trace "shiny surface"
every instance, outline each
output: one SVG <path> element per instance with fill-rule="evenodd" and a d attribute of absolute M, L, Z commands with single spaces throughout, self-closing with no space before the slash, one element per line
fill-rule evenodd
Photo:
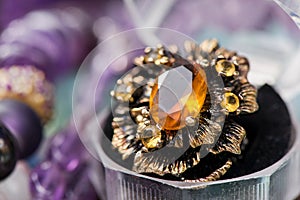
<path fill-rule="evenodd" d="M 149 149 L 154 148 L 156 148 L 159 143 L 161 142 L 161 138 L 162 136 L 160 131 L 156 126 L 152 125 L 152 126 L 146 128 L 143 133 L 141 137 L 142 137 L 141 140 L 144 146 Z"/>
<path fill-rule="evenodd" d="M 10 132 L 2 125 L 0 125 L 0 180 L 2 180 L 8 176 L 13 170 L 15 167 L 17 159 L 17 147 L 16 142 L 14 138 Z"/>
<path fill-rule="evenodd" d="M 206 96 L 207 88 L 205 80 L 205 76 L 204 72 L 200 68 L 196 66 L 192 66 L 192 70 L 183 65 L 178 67 L 171 69 L 165 72 L 158 76 L 153 87 L 150 98 L 150 113 L 155 122 L 159 124 L 162 129 L 171 130 L 177 130 L 185 126 L 185 119 L 190 116 L 195 118 L 199 113 L 204 103 Z"/>
<path fill-rule="evenodd" d="M 224 74 L 226 76 L 232 76 L 236 70 L 235 71 L 235 66 L 232 62 L 225 60 L 219 60 L 218 62 L 217 60 L 216 66 L 216 68 L 215 66 L 217 72 L 220 73 Z"/>
<path fill-rule="evenodd" d="M 223 99 L 221 103 L 221 106 L 227 110 L 228 112 L 232 112 L 236 111 L 239 107 L 240 103 L 239 104 L 239 99 L 235 94 L 230 92 L 226 92 L 224 95 Z"/>
<path fill-rule="evenodd" d="M 14 100 L 2 100 L 0 103 L 0 120 L 11 132 L 15 138 L 20 150 L 19 154 L 19 158 L 22 159 L 27 157 L 31 155 L 39 146 L 42 139 L 43 129 L 40 120 L 33 110 L 32 111 L 29 107 L 22 103 Z"/>

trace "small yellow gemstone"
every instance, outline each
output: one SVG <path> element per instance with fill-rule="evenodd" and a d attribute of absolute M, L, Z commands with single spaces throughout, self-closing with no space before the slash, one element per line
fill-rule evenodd
<path fill-rule="evenodd" d="M 224 74 L 226 76 L 232 76 L 236 70 L 235 67 L 235 65 L 231 62 L 227 60 L 223 59 L 218 61 L 217 62 L 215 67 L 217 72 L 220 73 Z"/>
<path fill-rule="evenodd" d="M 142 143 L 146 148 L 150 149 L 158 147 L 158 146 L 161 142 L 161 136 L 162 138 L 161 131 L 156 127 L 157 126 L 151 125 L 146 128 L 145 129 L 141 135 L 141 139 Z"/>
<path fill-rule="evenodd" d="M 235 94 L 230 92 L 226 92 L 224 95 L 223 101 L 221 102 L 221 106 L 226 109 L 228 110 L 226 111 L 232 112 L 236 111 L 239 107 L 239 98 Z"/>

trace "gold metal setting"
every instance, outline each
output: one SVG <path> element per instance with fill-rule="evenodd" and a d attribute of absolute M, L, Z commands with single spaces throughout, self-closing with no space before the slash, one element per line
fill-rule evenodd
<path fill-rule="evenodd" d="M 193 180 L 183 180 L 186 182 L 195 183 L 200 182 L 204 182 L 215 181 L 219 179 L 229 170 L 232 165 L 233 164 L 231 160 L 228 160 L 223 166 L 217 169 L 212 173 L 208 176 L 204 178 L 201 178 Z"/>
<path fill-rule="evenodd" d="M 112 145 L 122 155 L 123 160 L 133 155 L 133 170 L 139 173 L 153 173 L 163 176 L 169 174 L 185 179 L 181 174 L 201 162 L 202 149 L 204 145 L 208 153 L 218 155 L 225 151 L 237 155 L 241 154 L 241 146 L 246 135 L 245 129 L 231 118 L 231 117 L 248 113 L 252 113 L 258 110 L 258 105 L 256 101 L 257 91 L 255 87 L 248 82 L 247 75 L 249 68 L 249 63 L 247 59 L 233 51 L 220 47 L 216 39 L 206 40 L 199 45 L 189 41 L 184 44 L 185 58 L 181 57 L 176 46 L 172 46 L 169 50 L 161 45 L 156 48 L 147 47 L 143 55 L 138 57 L 134 60 L 135 68 L 119 80 L 111 94 L 118 103 L 113 111 L 114 115 L 112 126 L 114 130 Z M 196 95 L 187 97 L 183 96 L 180 100 L 186 104 L 176 104 L 176 109 L 180 109 L 184 114 L 165 113 L 176 119 L 180 119 L 180 125 L 173 126 L 169 124 L 165 126 L 156 120 L 164 120 L 161 114 L 154 113 L 150 108 L 150 100 L 153 96 L 153 89 L 159 76 L 173 69 L 183 70 L 190 69 L 192 81 L 207 81 L 201 88 L 213 83 L 213 77 L 220 78 L 223 83 L 223 87 L 218 86 L 213 90 L 194 90 L 200 92 L 205 92 L 205 97 L 197 111 L 193 111 L 193 107 L 203 95 Z M 233 163 L 229 158 L 226 163 L 206 177 L 195 180 L 184 180 L 190 182 L 201 182 L 218 180 L 229 170 Z M 174 151 L 182 151 L 182 155 L 175 158 L 167 153 Z M 159 154 L 157 150 L 167 151 L 166 155 Z M 200 72 L 204 74 L 202 79 L 196 76 Z M 225 117 L 211 117 L 218 114 Z M 179 65 L 186 68 L 178 69 Z M 211 75 L 206 80 L 207 74 Z M 192 110 L 191 113 L 185 110 Z"/>

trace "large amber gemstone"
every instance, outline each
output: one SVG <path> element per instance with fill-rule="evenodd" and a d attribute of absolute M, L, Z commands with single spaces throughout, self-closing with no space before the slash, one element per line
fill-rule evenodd
<path fill-rule="evenodd" d="M 207 88 L 205 72 L 197 65 L 183 65 L 173 68 L 163 73 L 157 77 L 151 93 L 150 100 L 150 114 L 154 121 L 159 124 L 162 129 L 167 130 L 177 130 L 185 126 L 185 122 L 187 117 L 197 117 L 204 103 L 206 96 L 207 92 Z"/>

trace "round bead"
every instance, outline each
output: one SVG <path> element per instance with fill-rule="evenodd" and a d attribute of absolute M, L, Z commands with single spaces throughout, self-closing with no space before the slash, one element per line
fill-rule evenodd
<path fill-rule="evenodd" d="M 89 178 L 90 169 L 83 169 L 76 173 L 67 173 L 58 166 L 55 162 L 49 161 L 45 161 L 33 170 L 30 176 L 30 188 L 33 199 L 55 200 L 70 199 L 98 199 L 97 194 Z"/>
<path fill-rule="evenodd" d="M 64 175 L 64 171 L 60 170 L 59 166 L 56 165 L 56 164 L 49 161 L 45 161 L 42 163 L 33 170 L 30 176 L 30 188 L 33 199 L 49 199 L 56 200 L 65 199 L 66 189 L 67 185 L 66 180 L 66 176 Z"/>
<path fill-rule="evenodd" d="M 53 88 L 51 84 L 47 81 L 43 72 L 31 66 L 14 66 L 7 68 L 0 68 L 0 99 L 15 99 L 19 101 L 23 102 L 31 107 L 41 118 L 44 123 L 52 117 L 53 102 Z"/>
<path fill-rule="evenodd" d="M 71 126 L 63 130 L 53 137 L 49 151 L 47 156 L 50 161 L 57 163 L 60 167 L 60 168 L 66 170 L 64 171 L 72 172 L 80 170 L 83 167 L 85 167 L 85 164 L 87 156 L 88 156 L 83 145 L 76 132 L 75 128 Z"/>
<path fill-rule="evenodd" d="M 224 74 L 226 76 L 233 76 L 236 70 L 235 67 L 235 65 L 231 62 L 227 60 L 223 59 L 218 61 L 217 62 L 215 67 L 217 72 L 220 73 Z"/>
<path fill-rule="evenodd" d="M 235 94 L 230 92 L 226 92 L 224 95 L 224 97 L 221 103 L 221 106 L 227 110 L 228 112 L 232 112 L 236 111 L 239 107 L 239 98 Z"/>
<path fill-rule="evenodd" d="M 161 141 L 161 136 L 162 138 L 161 132 L 156 126 L 152 125 L 151 125 L 145 129 L 142 134 L 141 137 L 142 144 L 147 148 L 149 149 L 156 148 Z"/>
<path fill-rule="evenodd" d="M 17 159 L 17 145 L 15 139 L 8 129 L 3 126 L 5 125 L 0 124 L 0 180 L 2 180 L 8 176 L 13 170 L 15 167 Z"/>
<path fill-rule="evenodd" d="M 9 26 L 4 30 L 0 36 L 0 49 L 1 55 L 0 66 L 2 67 L 14 65 L 32 65 L 38 68 L 44 72 L 50 80 L 57 80 L 78 65 L 90 50 L 95 41 L 91 30 L 90 29 L 91 26 L 89 17 L 86 13 L 79 9 L 51 9 L 47 10 L 43 10 L 33 11 L 9 24 Z M 12 5 L 16 6 L 17 2 L 11 2 Z M 40 21 L 37 23 L 36 18 Z M 28 0 L 32 2 L 36 0 Z"/>
<path fill-rule="evenodd" d="M 31 155 L 38 147 L 40 143 L 42 138 L 42 134 L 43 130 L 41 122 L 39 118 L 33 110 L 24 104 L 20 102 L 13 100 L 0 100 L 0 120 L 10 131 L 14 136 L 20 150 L 19 154 L 19 158 L 22 159 L 27 157 Z"/>

